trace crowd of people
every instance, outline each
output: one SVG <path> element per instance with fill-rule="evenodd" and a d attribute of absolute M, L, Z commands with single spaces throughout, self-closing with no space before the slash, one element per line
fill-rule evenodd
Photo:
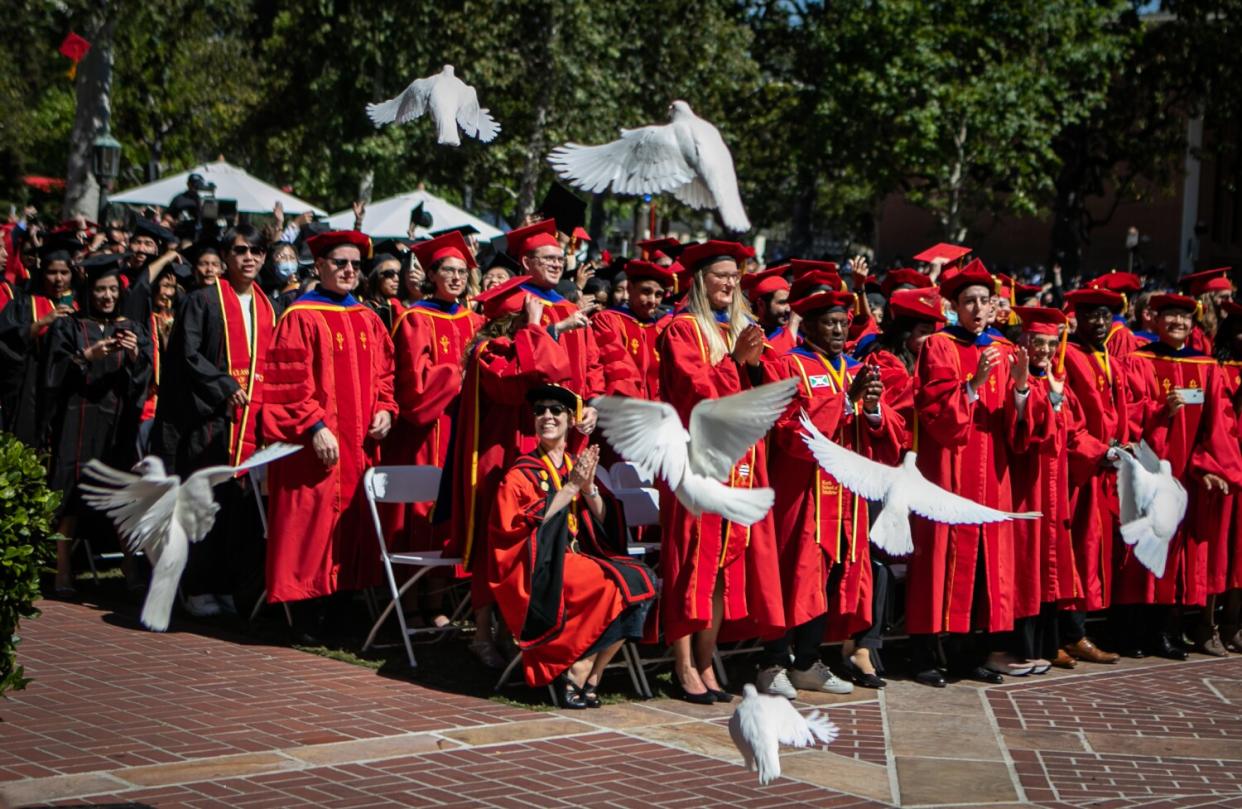
<path fill-rule="evenodd" d="M 438 500 L 383 509 L 389 550 L 440 550 L 462 563 L 406 601 L 431 626 L 449 623 L 443 590 L 467 577 L 475 628 L 470 650 L 487 666 L 501 668 L 517 650 L 530 685 L 555 683 L 567 707 L 593 707 L 603 669 L 628 639 L 671 645 L 678 693 L 690 702 L 728 701 L 712 666 L 718 642 L 760 639 L 757 687 L 770 695 L 884 687 L 880 649 L 902 603 L 916 681 L 939 688 L 953 675 L 989 682 L 1131 655 L 1186 659 L 1188 642 L 1209 655 L 1242 651 L 1242 460 L 1236 415 L 1242 403 L 1242 316 L 1227 267 L 1186 276 L 1185 293 L 1149 288 L 1134 273 L 1110 271 L 1066 289 L 1058 271 L 1037 285 L 992 272 L 965 247 L 941 243 L 879 274 L 860 256 L 843 263 L 795 258 L 764 265 L 740 242 L 640 241 L 637 256 L 588 260 L 581 230 L 534 215 L 483 263 L 470 228 L 375 244 L 359 230 L 332 231 L 304 217 L 258 229 L 238 221 L 216 236 L 174 231 L 176 220 L 152 211 L 128 224 L 74 220 L 43 230 L 30 218 L 4 226 L 0 306 L 0 426 L 47 456 L 49 484 L 64 493 L 59 530 L 68 537 L 100 538 L 110 529 L 76 492 L 81 466 L 92 457 L 123 469 L 150 452 L 182 476 L 209 465 L 238 464 L 263 444 L 284 440 L 306 448 L 268 467 L 265 541 L 248 478 L 217 487 L 222 512 L 210 537 L 194 546 L 182 585 L 185 610 L 199 617 L 234 611 L 243 592 L 291 605 L 296 637 L 313 641 L 343 595 L 383 584 L 383 572 L 360 482 L 373 465 L 431 465 L 444 471 Z M 666 401 L 686 420 L 697 403 L 789 377 L 798 380 L 796 398 L 769 433 L 733 466 L 728 485 L 774 489 L 772 512 L 750 527 L 690 511 L 662 488 L 659 526 L 634 527 L 594 472 L 619 460 L 597 431 L 593 397 L 611 395 Z M 911 450 L 925 478 L 988 507 L 1043 516 L 980 526 L 941 524 L 913 517 L 914 553 L 893 558 L 869 544 L 873 506 L 822 471 L 802 439 L 802 412 L 826 437 L 875 461 L 895 465 Z M 1170 465 L 1191 499 L 1160 576 L 1147 569 L 1120 536 L 1115 460 L 1142 440 Z M 1111 615 L 1117 649 L 1104 651 L 1087 634 L 1089 615 Z M 60 543 L 55 588 L 73 591 L 71 543 Z M 642 561 L 628 552 L 639 532 L 659 549 Z M 826 666 L 821 647 L 838 641 L 841 658 Z"/>

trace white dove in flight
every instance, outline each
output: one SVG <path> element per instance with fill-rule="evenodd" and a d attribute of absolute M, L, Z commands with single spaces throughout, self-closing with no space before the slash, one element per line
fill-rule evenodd
<path fill-rule="evenodd" d="M 598 412 L 598 423 L 608 441 L 623 458 L 633 464 L 645 479 L 663 478 L 678 500 L 696 516 L 706 512 L 717 514 L 732 522 L 748 526 L 760 521 L 771 508 L 775 495 L 770 488 L 734 488 L 722 482 L 729 479 L 734 465 L 766 434 L 796 393 L 796 378 L 757 387 L 731 396 L 700 401 L 692 410 L 688 432 L 683 426 L 677 411 L 668 403 L 612 396 L 598 397 L 591 402 Z"/>
<path fill-rule="evenodd" d="M 1169 461 L 1160 459 L 1145 441 L 1141 441 L 1135 455 L 1123 448 L 1116 448 L 1112 454 L 1116 456 L 1120 527 L 1121 536 L 1127 545 L 1133 546 L 1136 558 L 1158 578 L 1164 576 L 1169 545 L 1184 518 L 1188 503 L 1186 490 L 1173 474 Z"/>
<path fill-rule="evenodd" d="M 761 695 L 751 683 L 743 686 L 743 698 L 729 721 L 729 732 L 735 745 L 742 754 L 747 770 L 757 770 L 760 784 L 765 785 L 780 777 L 779 744 L 800 748 L 829 744 L 837 738 L 839 731 L 837 726 L 817 710 L 805 716 L 796 710 L 788 699 L 779 696 Z"/>
<path fill-rule="evenodd" d="M 715 126 L 696 115 L 685 101 L 677 100 L 670 105 L 670 124 L 622 130 L 620 139 L 602 145 L 590 146 L 568 143 L 554 149 L 548 158 L 555 171 L 568 182 L 583 190 L 599 193 L 611 188 L 618 194 L 638 195 L 671 192 L 682 202 L 696 209 L 717 208 L 726 227 L 735 232 L 746 232 L 751 226 L 740 197 L 732 156 Z"/>
<path fill-rule="evenodd" d="M 1038 519 L 1041 512 L 1008 512 L 994 509 L 948 491 L 926 479 L 916 465 L 916 453 L 908 451 L 899 466 L 890 466 L 870 460 L 826 438 L 803 411 L 801 419 L 804 441 L 822 469 L 859 497 L 884 504 L 870 531 L 870 541 L 880 549 L 895 555 L 907 555 L 914 550 L 909 517 L 910 511 L 931 521 L 949 524 L 985 524 L 1020 519 Z"/>
<path fill-rule="evenodd" d="M 502 128 L 492 117 L 488 109 L 480 107 L 475 89 L 457 78 L 451 65 L 445 65 L 439 74 L 415 80 L 399 95 L 381 103 L 367 104 L 366 112 L 377 128 L 389 123 L 405 123 L 421 116 L 429 110 L 438 128 L 438 143 L 456 146 L 460 145 L 458 126 L 467 135 L 489 144 Z"/>
<path fill-rule="evenodd" d="M 212 528 L 219 506 L 214 500 L 213 487 L 250 468 L 257 467 L 299 451 L 302 446 L 279 443 L 260 449 L 239 467 L 213 466 L 196 471 L 183 482 L 178 475 L 168 475 L 159 457 L 146 456 L 132 468 L 137 475 L 114 469 L 95 459 L 85 464 L 81 486 L 84 501 L 111 516 L 128 552 L 144 552 L 152 564 L 152 578 L 140 617 L 142 624 L 151 630 L 161 632 L 167 629 L 174 599 L 188 558 L 189 544 L 203 539 Z"/>

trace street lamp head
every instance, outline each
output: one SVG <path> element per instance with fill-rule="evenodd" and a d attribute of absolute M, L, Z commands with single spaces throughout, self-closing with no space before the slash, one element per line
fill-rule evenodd
<path fill-rule="evenodd" d="M 95 140 L 93 144 L 93 172 L 98 180 L 102 183 L 115 178 L 119 175 L 119 168 L 122 145 L 112 136 L 106 127 Z"/>

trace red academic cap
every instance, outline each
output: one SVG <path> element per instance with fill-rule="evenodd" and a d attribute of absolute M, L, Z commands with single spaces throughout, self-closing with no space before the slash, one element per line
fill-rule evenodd
<path fill-rule="evenodd" d="M 958 294 L 968 286 L 977 285 L 986 287 L 991 291 L 995 291 L 995 280 L 979 259 L 974 259 L 963 268 L 955 272 L 947 272 L 941 277 L 940 290 L 942 297 L 952 301 L 956 301 Z"/>
<path fill-rule="evenodd" d="M 947 320 L 943 314 L 938 289 L 932 287 L 897 290 L 892 293 L 888 301 L 888 311 L 891 317 L 943 323 Z"/>
<path fill-rule="evenodd" d="M 995 284 L 995 294 L 999 297 L 1006 298 L 1013 304 L 1014 298 L 1015 282 L 1011 277 L 1003 273 L 997 273 L 993 276 Z"/>
<path fill-rule="evenodd" d="M 561 247 L 557 237 L 557 226 L 554 219 L 546 219 L 535 223 L 509 231 L 506 235 L 506 252 L 514 258 L 518 258 L 541 247 L 549 246 Z"/>
<path fill-rule="evenodd" d="M 795 279 L 791 287 L 790 294 L 790 301 L 803 298 L 811 294 L 819 287 L 826 287 L 834 291 L 847 291 L 846 285 L 838 274 L 821 270 L 807 273 Z"/>
<path fill-rule="evenodd" d="M 913 256 L 914 260 L 930 263 L 937 261 L 949 263 L 959 260 L 971 252 L 971 248 L 949 243 L 938 243 Z"/>
<path fill-rule="evenodd" d="M 529 293 L 520 287 L 530 279 L 526 276 L 518 275 L 475 296 L 474 300 L 482 305 L 483 315 L 490 321 L 506 315 L 520 312 L 524 305 L 526 297 Z"/>
<path fill-rule="evenodd" d="M 572 238 L 581 242 L 587 242 L 591 241 L 589 234 L 585 229 L 580 226 L 574 228 L 571 234 Z"/>
<path fill-rule="evenodd" d="M 1023 331 L 1036 334 L 1056 336 L 1060 335 L 1060 327 L 1068 325 L 1068 318 L 1064 312 L 1056 308 L 1040 307 L 1013 307 L 1012 311 L 1020 318 Z"/>
<path fill-rule="evenodd" d="M 1141 292 L 1143 287 L 1142 280 L 1134 273 L 1112 270 L 1091 280 L 1087 284 L 1088 288 L 1109 290 L 1114 292 L 1131 295 Z"/>
<path fill-rule="evenodd" d="M 754 250 L 739 243 L 719 240 L 710 240 L 703 243 L 688 246 L 683 250 L 679 260 L 682 265 L 693 272 L 715 260 L 724 259 L 730 259 L 734 261 L 740 266 L 745 260 L 754 256 Z"/>
<path fill-rule="evenodd" d="M 1126 302 L 1125 297 L 1119 292 L 1103 288 L 1089 288 L 1070 291 L 1065 294 L 1065 307 L 1072 311 L 1082 308 L 1105 306 L 1117 313 L 1125 309 Z"/>
<path fill-rule="evenodd" d="M 677 278 L 671 268 L 661 266 L 648 261 L 636 259 L 626 263 L 624 271 L 628 282 L 637 282 L 647 280 L 653 280 L 665 287 L 674 287 Z"/>
<path fill-rule="evenodd" d="M 741 287 L 752 300 L 771 294 L 782 289 L 789 290 L 790 286 L 782 275 L 789 269 L 789 265 L 777 265 L 758 272 L 749 273 L 743 276 L 741 282 Z"/>
<path fill-rule="evenodd" d="M 1185 310 L 1193 313 L 1198 311 L 1199 305 L 1196 299 L 1189 296 L 1170 293 L 1154 294 L 1149 301 L 1149 308 L 1158 313 L 1163 310 L 1172 308 Z"/>
<path fill-rule="evenodd" d="M 839 266 L 836 262 L 815 260 L 795 259 L 791 259 L 789 263 L 789 270 L 792 274 L 795 282 L 804 275 L 813 272 L 824 272 L 828 273 L 839 274 Z"/>
<path fill-rule="evenodd" d="M 464 238 L 458 230 L 452 230 L 432 239 L 415 243 L 411 248 L 421 266 L 428 271 L 436 262 L 449 257 L 457 258 L 465 262 L 470 269 L 477 267 L 477 262 L 467 245 Z"/>
<path fill-rule="evenodd" d="M 882 296 L 889 297 L 900 287 L 911 287 L 919 289 L 931 288 L 934 284 L 930 277 L 914 269 L 908 268 L 892 269 L 887 272 L 883 281 L 880 285 L 880 289 Z"/>
<path fill-rule="evenodd" d="M 636 245 L 640 248 L 643 259 L 654 260 L 662 255 L 669 258 L 676 258 L 680 250 L 681 245 L 677 239 L 670 237 L 657 238 L 638 241 Z"/>
<path fill-rule="evenodd" d="M 330 231 L 318 234 L 308 239 L 306 243 L 314 258 L 322 258 L 335 248 L 342 245 L 352 245 L 359 248 L 362 258 L 369 259 L 372 255 L 372 246 L 371 239 L 364 233 L 352 230 L 346 231 Z"/>
<path fill-rule="evenodd" d="M 849 292 L 833 290 L 825 290 L 810 295 L 792 303 L 792 308 L 801 317 L 817 311 L 834 308 L 842 308 L 852 316 L 854 312 L 855 302 L 855 295 Z"/>
<path fill-rule="evenodd" d="M 1221 267 L 1191 274 L 1184 277 L 1179 282 L 1191 295 L 1196 297 L 1208 292 L 1219 291 L 1228 291 L 1234 289 L 1229 277 L 1232 267 Z"/>
<path fill-rule="evenodd" d="M 1015 282 L 1014 286 L 1015 298 L 1025 299 L 1035 295 L 1042 291 L 1042 286 L 1038 284 L 1028 284 Z"/>

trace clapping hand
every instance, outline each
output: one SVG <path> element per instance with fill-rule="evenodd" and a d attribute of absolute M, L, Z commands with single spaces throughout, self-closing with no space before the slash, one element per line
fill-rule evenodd
<path fill-rule="evenodd" d="M 598 464 L 600 452 L 598 445 L 589 445 L 579 455 L 575 466 L 571 473 L 569 482 L 580 491 L 587 491 L 593 488 L 596 468 Z"/>

